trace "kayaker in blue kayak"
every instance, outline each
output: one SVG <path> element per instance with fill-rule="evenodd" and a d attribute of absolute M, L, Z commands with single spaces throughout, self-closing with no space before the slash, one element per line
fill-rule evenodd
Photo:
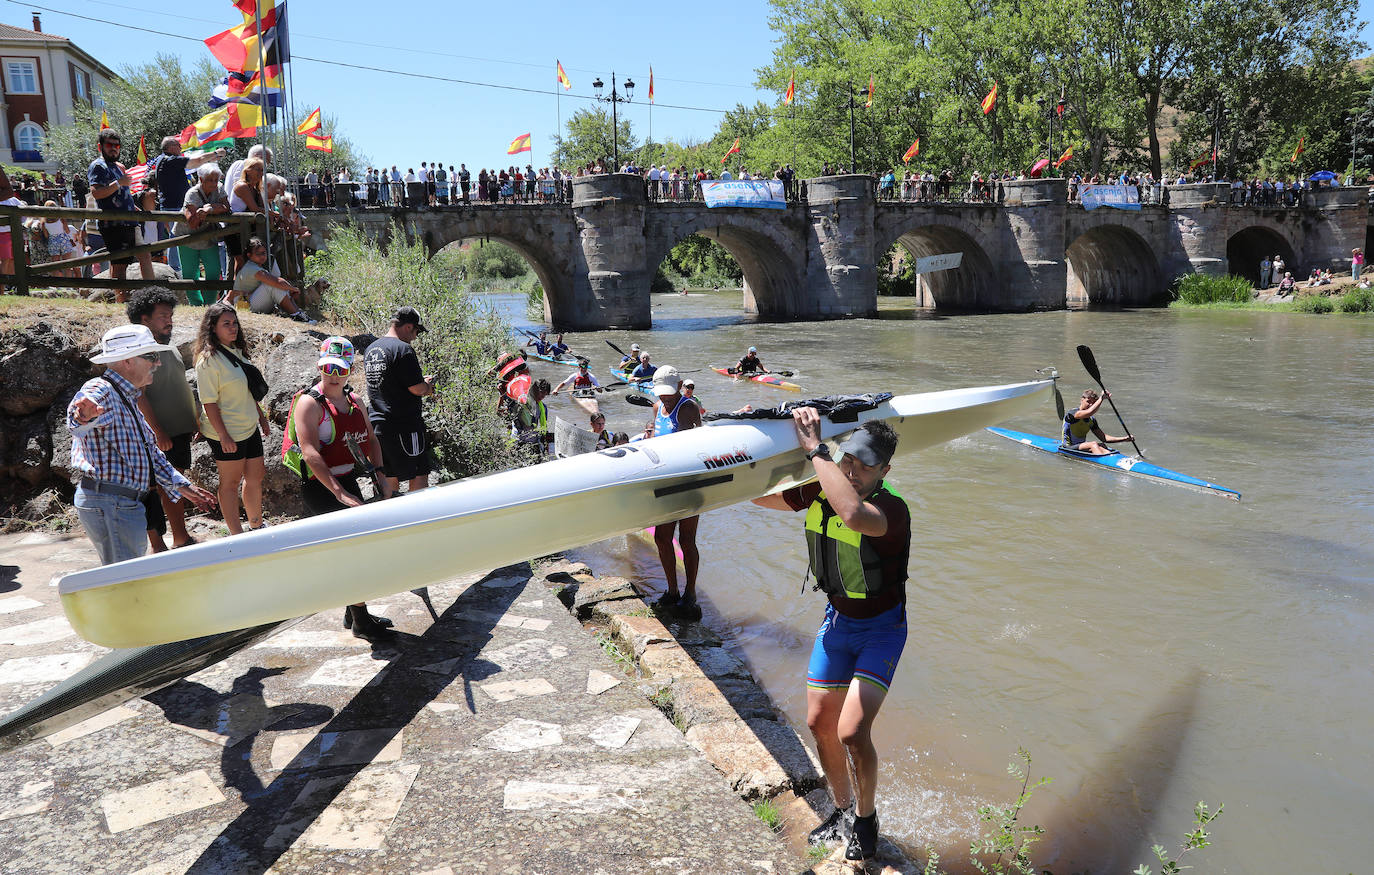
<path fill-rule="evenodd" d="M 525 347 L 533 347 L 538 355 L 549 356 L 554 356 L 553 346 L 547 339 L 547 332 L 541 331 L 537 337 L 532 337 L 526 342 Z"/>
<path fill-rule="evenodd" d="M 1104 392 L 1101 396 L 1096 390 L 1088 389 L 1082 394 L 1079 408 L 1065 413 L 1063 425 L 1063 443 L 1067 447 L 1078 452 L 1096 455 L 1106 455 L 1112 452 L 1105 444 L 1133 441 L 1132 435 L 1112 436 L 1105 433 L 1095 419 L 1095 414 L 1111 394 Z M 1094 435 L 1098 440 L 1087 440 L 1089 434 Z"/>
<path fill-rule="evenodd" d="M 647 380 L 653 378 L 658 368 L 650 363 L 650 354 L 646 352 L 641 352 L 639 356 L 639 363 L 629 375 L 629 378 L 633 380 Z"/>
<path fill-rule="evenodd" d="M 628 373 L 636 367 L 637 367 L 641 350 L 637 343 L 632 343 L 628 354 L 624 355 L 619 363 L 618 368 Z"/>
<path fill-rule="evenodd" d="M 570 349 L 564 342 L 564 336 L 561 332 L 557 337 L 556 341 L 549 345 L 551 351 L 549 354 L 555 357 L 562 357 L 570 353 Z"/>

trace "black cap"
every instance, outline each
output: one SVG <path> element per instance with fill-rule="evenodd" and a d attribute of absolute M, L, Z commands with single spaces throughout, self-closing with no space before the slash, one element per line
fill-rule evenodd
<path fill-rule="evenodd" d="M 404 324 L 408 324 L 416 326 L 417 333 L 423 333 L 427 330 L 422 324 L 420 315 L 414 307 L 408 306 L 402 306 L 396 310 L 392 318 L 392 322 L 399 325 Z"/>

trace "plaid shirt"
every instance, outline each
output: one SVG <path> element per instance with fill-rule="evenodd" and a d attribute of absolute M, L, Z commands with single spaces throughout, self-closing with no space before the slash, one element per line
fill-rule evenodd
<path fill-rule="evenodd" d="M 72 436 L 72 465 L 84 476 L 137 490 L 147 490 L 150 484 L 149 455 L 155 466 L 156 479 L 173 499 L 180 500 L 179 487 L 190 486 L 190 481 L 174 469 L 158 446 L 153 432 L 136 406 L 142 392 L 114 370 L 108 368 L 104 376 L 87 381 L 74 397 L 67 410 L 66 425 Z M 85 424 L 78 423 L 75 412 L 77 402 L 84 398 L 92 400 L 103 409 L 102 413 Z M 127 404 L 118 397 L 110 382 L 118 386 Z"/>

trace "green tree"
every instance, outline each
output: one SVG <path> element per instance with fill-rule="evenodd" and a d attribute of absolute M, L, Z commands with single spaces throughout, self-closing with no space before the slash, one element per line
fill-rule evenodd
<path fill-rule="evenodd" d="M 633 132 L 633 127 L 628 119 L 618 118 L 618 134 L 613 144 L 612 131 L 612 116 L 610 111 L 599 106 L 577 110 L 565 122 L 566 135 L 555 137 L 554 151 L 551 157 L 555 165 L 567 168 L 579 167 L 600 162 L 609 165 L 617 148 L 622 161 L 633 156 L 639 148 L 639 143 Z"/>

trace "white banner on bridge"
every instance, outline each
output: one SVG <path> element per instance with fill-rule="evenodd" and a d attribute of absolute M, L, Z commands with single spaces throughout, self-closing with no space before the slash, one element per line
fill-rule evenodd
<path fill-rule="evenodd" d="M 956 268 L 960 266 L 962 259 L 963 252 L 951 253 L 917 258 L 915 262 L 915 273 L 919 275 L 938 271 Z"/>
<path fill-rule="evenodd" d="M 700 184 L 705 204 L 708 208 L 728 207 L 786 209 L 787 205 L 782 182 L 778 180 L 704 180 Z"/>

